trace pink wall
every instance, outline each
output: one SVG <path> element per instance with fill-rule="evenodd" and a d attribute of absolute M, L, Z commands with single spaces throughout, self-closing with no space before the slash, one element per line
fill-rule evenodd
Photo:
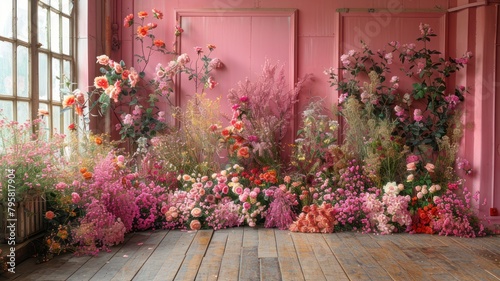
<path fill-rule="evenodd" d="M 499 12 L 497 4 L 485 5 L 488 1 L 469 4 L 466 0 L 451 1 L 443 0 L 430 1 L 392 0 L 384 1 L 380 0 L 340 1 L 324 0 L 307 1 L 299 0 L 176 0 L 143 0 L 139 1 L 113 1 L 120 30 L 121 49 L 111 54 L 114 59 L 122 59 L 129 64 L 133 61 L 134 44 L 131 30 L 122 28 L 122 20 L 127 14 L 145 10 L 149 11 L 154 7 L 164 12 L 165 18 L 155 34 L 162 34 L 166 43 L 172 40 L 177 11 L 193 9 L 209 9 L 221 19 L 230 15 L 225 9 L 254 13 L 271 9 L 297 9 L 297 27 L 296 36 L 297 56 L 293 67 L 288 74 L 295 73 L 297 78 L 309 73 L 313 73 L 313 80 L 300 95 L 299 111 L 312 98 L 321 97 L 328 104 L 334 104 L 338 97 L 334 89 L 330 88 L 323 71 L 332 66 L 338 67 L 338 59 L 342 53 L 353 47 L 359 47 L 359 39 L 363 38 L 373 47 L 382 47 L 390 40 L 411 41 L 418 36 L 418 22 L 429 22 L 439 35 L 440 41 L 435 42 L 435 48 L 441 50 L 446 56 L 457 57 L 467 51 L 472 51 L 475 57 L 465 70 L 460 72 L 452 83 L 463 85 L 470 89 L 471 94 L 466 97 L 467 102 L 463 120 L 466 128 L 461 154 L 472 162 L 474 173 L 470 176 L 465 176 L 467 186 L 481 192 L 481 197 L 488 200 L 486 205 L 479 207 L 479 213 L 488 216 L 490 206 L 500 208 L 500 114 L 495 109 L 500 107 L 500 98 L 496 97 L 500 76 L 495 70 L 499 62 L 498 28 Z M 263 43 L 258 46 L 243 46 L 237 49 L 226 48 L 230 40 L 241 40 L 237 38 L 226 38 L 223 32 L 230 32 L 237 24 L 203 23 L 203 19 L 197 18 L 204 31 L 203 40 L 216 39 L 222 42 L 199 42 L 203 46 L 207 43 L 218 44 L 220 48 L 215 52 L 216 57 L 226 58 L 230 72 L 221 76 L 221 90 L 226 90 L 247 76 L 252 77 L 255 67 L 249 66 L 235 67 L 231 65 L 235 58 L 250 56 L 249 52 L 256 54 L 269 54 L 268 59 L 283 59 L 279 49 L 264 52 L 258 48 L 273 46 L 281 34 L 277 34 L 268 44 Z M 261 65 L 265 59 L 253 56 L 251 65 Z M 157 57 L 158 61 L 167 62 L 166 58 Z M 375 9 L 372 14 L 367 11 L 369 7 Z M 500 224 L 500 217 L 495 217 L 495 222 Z M 272 20 L 266 24 L 271 28 L 273 24 Z M 345 10 L 337 11 L 342 8 L 349 8 L 349 13 Z M 149 65 L 152 70 L 156 62 Z"/>

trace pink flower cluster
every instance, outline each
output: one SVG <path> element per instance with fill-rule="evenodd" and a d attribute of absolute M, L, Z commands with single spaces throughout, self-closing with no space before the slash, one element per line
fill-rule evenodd
<path fill-rule="evenodd" d="M 363 204 L 363 209 L 370 224 L 371 229 L 364 228 L 364 231 L 369 232 L 378 232 L 381 234 L 389 234 L 408 229 L 412 225 L 412 221 L 410 213 L 408 209 L 408 205 L 411 199 L 410 196 L 401 196 L 393 194 L 384 194 L 381 200 L 377 198 L 376 194 L 365 194 L 365 201 Z M 406 228 L 402 227 L 406 226 Z"/>

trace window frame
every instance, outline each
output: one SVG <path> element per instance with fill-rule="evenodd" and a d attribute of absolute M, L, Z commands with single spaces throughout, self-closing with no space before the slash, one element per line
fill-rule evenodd
<path fill-rule="evenodd" d="M 0 95 L 0 101 L 12 102 L 12 119 L 21 123 L 26 120 L 19 120 L 18 103 L 27 101 L 29 109 L 28 117 L 31 121 L 38 117 L 38 110 L 46 105 L 50 115 L 46 120 L 50 132 L 67 133 L 67 127 L 73 120 L 72 113 L 63 111 L 62 105 L 63 99 L 56 96 L 61 94 L 59 89 L 61 81 L 52 76 L 62 77 L 63 72 L 69 73 L 69 80 L 74 81 L 77 76 L 76 60 L 77 56 L 76 44 L 77 24 L 77 4 L 72 0 L 57 0 L 58 7 L 54 8 L 50 0 L 27 0 L 27 7 L 28 33 L 26 38 L 28 42 L 18 38 L 18 0 L 9 0 L 12 4 L 12 38 L 0 36 L 0 41 L 11 43 L 12 53 L 12 95 Z M 18 50 L 19 46 L 27 48 L 28 52 L 27 72 L 29 84 L 27 89 L 28 95 L 23 98 L 18 91 L 18 67 L 19 61 Z M 40 98 L 40 54 L 45 54 L 47 58 L 46 72 L 47 80 L 47 100 Z M 41 46 L 38 32 L 40 27 L 39 22 L 39 9 L 44 9 L 48 12 L 46 16 L 47 28 L 47 46 Z M 58 20 L 58 52 L 54 52 L 51 33 L 52 27 L 51 14 L 55 14 Z M 64 40 L 63 23 L 70 24 L 66 40 Z M 59 64 L 59 73 L 53 73 L 54 69 L 53 62 L 55 58 Z M 55 108 L 59 108 L 60 116 L 55 116 Z M 69 1 L 68 6 L 64 6 L 62 1 Z M 69 48 L 66 55 L 64 45 Z M 69 62 L 69 70 L 65 69 Z M 54 124 L 54 121 L 59 121 L 59 124 Z M 66 11 L 65 7 L 69 7 Z"/>

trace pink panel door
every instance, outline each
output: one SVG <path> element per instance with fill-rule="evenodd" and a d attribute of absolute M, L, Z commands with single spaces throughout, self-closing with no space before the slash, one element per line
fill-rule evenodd
<path fill-rule="evenodd" d="M 247 77 L 252 81 L 256 81 L 267 58 L 273 64 L 282 64 L 291 89 L 295 81 L 295 10 L 234 11 L 230 10 L 225 11 L 203 10 L 179 10 L 176 15 L 184 32 L 181 37 L 179 53 L 187 53 L 191 59 L 191 66 L 195 67 L 196 52 L 193 47 L 198 46 L 203 47 L 203 52 L 208 53 L 207 44 L 212 44 L 217 47 L 212 53 L 211 57 L 219 58 L 224 64 L 224 68 L 215 70 L 211 74 L 219 84 L 213 89 L 206 89 L 205 94 L 212 99 L 221 98 L 220 109 L 223 127 L 228 125 L 227 117 L 231 117 L 231 105 L 226 98 L 229 90 L 236 87 L 237 83 Z M 196 91 L 193 81 L 189 81 L 186 75 L 182 75 L 179 83 L 177 101 L 180 106 L 184 108 Z M 203 88 L 198 88 L 199 93 Z"/>

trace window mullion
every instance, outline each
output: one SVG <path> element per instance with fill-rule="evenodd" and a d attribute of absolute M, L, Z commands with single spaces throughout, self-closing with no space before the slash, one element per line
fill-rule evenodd
<path fill-rule="evenodd" d="M 38 117 L 39 100 L 38 93 L 39 89 L 38 82 L 39 77 L 38 68 L 39 67 L 38 50 L 39 46 L 38 41 L 38 4 L 38 0 L 30 0 L 30 21 L 31 23 L 29 27 L 30 36 L 29 41 L 30 39 L 31 65 L 31 81 L 30 85 L 31 101 L 32 102 L 31 109 L 31 114 L 32 118 Z"/>

